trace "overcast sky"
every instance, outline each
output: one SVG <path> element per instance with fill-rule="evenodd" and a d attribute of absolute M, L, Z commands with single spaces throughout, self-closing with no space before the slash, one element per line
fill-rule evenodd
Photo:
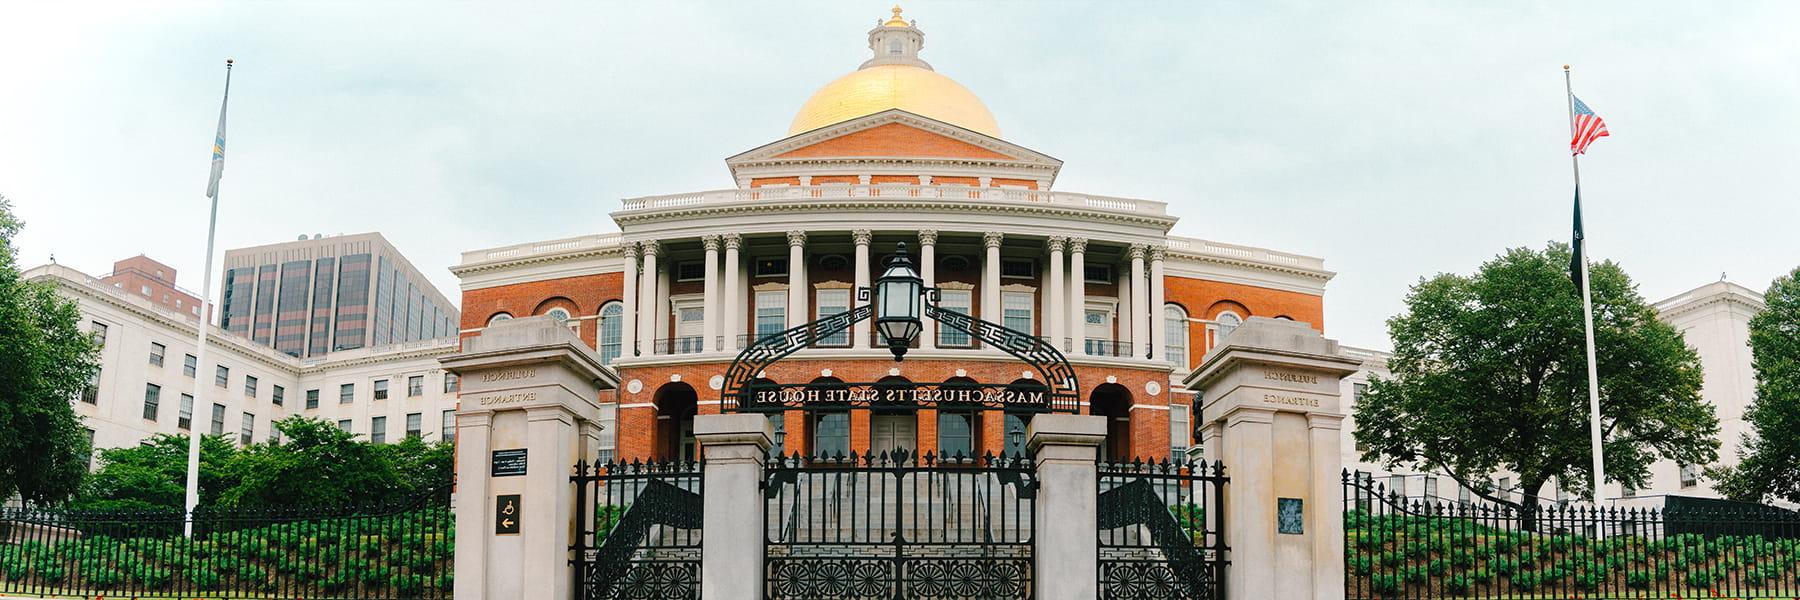
<path fill-rule="evenodd" d="M 928 35 L 923 58 L 985 99 L 1009 140 L 1066 160 L 1057 189 L 1165 201 L 1182 220 L 1173 233 L 1320 256 L 1337 275 L 1327 288 L 1326 333 L 1349 344 L 1387 348 L 1384 320 L 1400 311 L 1407 286 L 1434 272 L 1467 272 L 1507 247 L 1568 239 L 1570 184 L 1562 63 L 1574 64 L 1576 91 L 1611 127 L 1583 162 L 1591 253 L 1621 262 L 1652 302 L 1727 276 L 1758 291 L 1800 260 L 1800 3 L 1268 3 L 907 2 L 904 8 Z M 119 258 L 143 253 L 180 268 L 182 286 L 199 290 L 205 228 L 205 185 L 225 58 L 236 58 L 219 231 L 220 249 L 290 240 L 300 234 L 381 231 L 454 299 L 457 281 L 447 270 L 464 250 L 616 230 L 608 217 L 621 198 L 731 187 L 722 158 L 782 137 L 795 111 L 814 90 L 867 58 L 865 33 L 889 4 L 835 1 L 802 4 L 669 2 L 636 4 L 7 3 L 0 6 L 0 190 L 28 223 L 18 242 L 27 266 L 50 259 L 97 275 Z"/>

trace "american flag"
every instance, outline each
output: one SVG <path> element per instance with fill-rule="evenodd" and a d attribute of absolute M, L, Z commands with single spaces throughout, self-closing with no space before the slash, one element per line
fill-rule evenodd
<path fill-rule="evenodd" d="M 1578 98 L 1571 96 L 1573 100 L 1574 114 L 1574 134 L 1570 145 L 1573 154 L 1584 154 L 1588 146 L 1598 138 L 1609 136 L 1604 120 L 1596 115 L 1589 107 Z"/>

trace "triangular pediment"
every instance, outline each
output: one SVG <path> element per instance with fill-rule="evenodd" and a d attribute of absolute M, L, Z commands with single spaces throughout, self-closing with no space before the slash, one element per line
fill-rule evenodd
<path fill-rule="evenodd" d="M 965 161 L 983 161 L 1060 168 L 1061 161 L 1033 150 L 973 131 L 897 109 L 891 109 L 799 134 L 753 149 L 727 159 L 735 172 L 737 165 L 752 163 L 841 159 L 935 159 Z"/>

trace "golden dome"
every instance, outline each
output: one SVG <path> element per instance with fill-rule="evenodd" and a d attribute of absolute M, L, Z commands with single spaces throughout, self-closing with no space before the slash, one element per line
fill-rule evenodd
<path fill-rule="evenodd" d="M 900 5 L 895 5 L 891 10 L 892 16 L 882 25 L 886 27 L 907 27 L 910 25 L 901 17 L 902 11 Z"/>
<path fill-rule="evenodd" d="M 900 109 L 997 138 L 1001 135 L 997 122 L 983 102 L 966 88 L 951 79 L 926 68 L 903 64 L 887 64 L 867 67 L 843 76 L 821 88 L 802 107 L 790 126 L 789 136 L 891 109 Z"/>

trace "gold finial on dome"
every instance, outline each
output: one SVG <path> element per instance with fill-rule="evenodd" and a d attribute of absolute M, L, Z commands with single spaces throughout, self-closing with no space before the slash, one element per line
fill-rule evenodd
<path fill-rule="evenodd" d="M 891 8 L 892 16 L 882 25 L 886 27 L 908 27 L 909 23 L 902 18 L 902 8 L 897 4 Z"/>

